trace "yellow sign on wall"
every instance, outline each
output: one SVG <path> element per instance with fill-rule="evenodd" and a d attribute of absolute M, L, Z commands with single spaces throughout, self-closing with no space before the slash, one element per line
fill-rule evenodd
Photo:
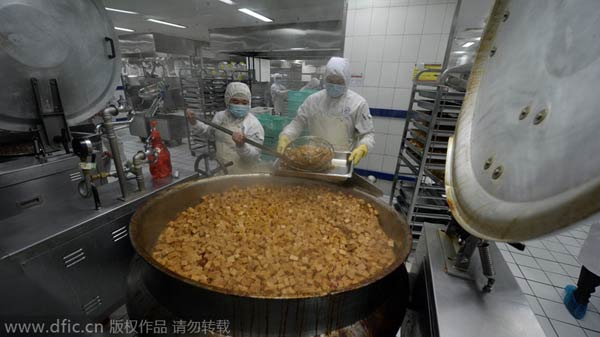
<path fill-rule="evenodd" d="M 437 79 L 440 73 L 439 71 L 443 68 L 441 64 L 421 64 L 419 65 L 415 65 L 415 67 L 413 73 L 413 80 L 414 80 L 418 73 L 424 70 L 434 70 L 422 73 L 419 77 L 419 81 L 437 81 Z"/>

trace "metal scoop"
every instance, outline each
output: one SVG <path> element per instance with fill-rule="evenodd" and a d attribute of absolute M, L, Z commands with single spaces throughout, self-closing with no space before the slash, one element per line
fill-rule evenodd
<path fill-rule="evenodd" d="M 280 153 L 275 150 L 265 146 L 264 145 L 247 138 L 245 138 L 245 142 L 262 150 L 280 159 L 284 163 L 295 169 L 311 171 L 314 167 L 304 167 L 303 164 L 296 161 L 285 155 Z M 220 125 L 214 123 L 210 121 L 200 119 L 198 120 L 220 131 L 228 134 L 232 136 L 234 132 Z M 324 139 L 323 142 L 327 142 Z"/>

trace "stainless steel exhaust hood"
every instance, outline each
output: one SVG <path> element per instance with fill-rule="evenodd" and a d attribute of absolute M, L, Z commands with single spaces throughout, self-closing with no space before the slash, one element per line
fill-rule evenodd
<path fill-rule="evenodd" d="M 119 42 L 121 54 L 125 57 L 132 56 L 152 57 L 159 53 L 193 56 L 197 55 L 197 49 L 209 44 L 207 42 L 166 35 L 158 33 L 137 33 L 135 34 L 128 34 L 119 36 Z"/>
<path fill-rule="evenodd" d="M 272 59 L 297 59 L 326 58 L 332 56 L 339 56 L 343 55 L 344 35 L 344 22 L 340 20 L 327 21 L 252 27 L 219 28 L 209 30 L 210 40 L 210 50 L 220 53 Z"/>

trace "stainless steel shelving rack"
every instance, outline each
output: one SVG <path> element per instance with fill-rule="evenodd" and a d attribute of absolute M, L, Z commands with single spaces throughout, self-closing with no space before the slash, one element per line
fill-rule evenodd
<path fill-rule="evenodd" d="M 185 111 L 191 111 L 198 115 L 202 115 L 204 119 L 208 119 L 212 118 L 211 114 L 206 108 L 203 91 L 203 84 L 202 69 L 200 66 L 196 66 L 192 63 L 192 67 L 180 69 L 179 74 L 180 84 Z M 192 156 L 196 156 L 197 154 L 209 152 L 214 148 L 214 144 L 207 138 L 194 136 L 191 132 L 190 126 L 186 119 L 186 127 L 189 150 L 190 150 Z"/>
<path fill-rule="evenodd" d="M 213 113 L 225 109 L 224 94 L 228 83 L 236 81 L 246 83 L 250 88 L 253 77 L 253 70 L 236 70 L 230 71 L 211 69 L 205 68 L 202 73 L 202 87 L 205 110 Z"/>
<path fill-rule="evenodd" d="M 416 75 L 413 83 L 411 97 L 395 172 L 390 200 L 390 204 L 407 217 L 413 233 L 413 240 L 418 240 L 424 222 L 446 224 L 450 221 L 451 217 L 445 196 L 444 179 L 445 163 L 449 137 L 453 135 L 456 123 L 464 97 L 464 92 L 457 91 L 445 84 L 448 76 L 452 74 L 453 69 L 449 69 L 438 75 L 438 81 L 424 81 L 420 80 L 423 74 L 434 72 L 440 73 L 440 70 L 423 70 Z M 459 71 L 464 73 L 464 67 L 459 67 Z"/>
<path fill-rule="evenodd" d="M 179 73 L 182 94 L 185 110 L 190 110 L 197 114 L 202 116 L 205 120 L 211 120 L 216 112 L 225 109 L 224 94 L 227 86 L 230 82 L 237 81 L 243 82 L 251 86 L 253 72 L 237 70 L 228 73 L 224 70 L 210 71 L 215 69 L 204 68 L 199 64 L 195 66 L 192 62 L 192 66 L 188 68 L 182 68 Z M 192 156 L 203 153 L 214 151 L 214 142 L 206 137 L 200 137 L 193 135 L 190 131 L 189 123 L 186 123 L 189 148 Z M 245 78 L 240 81 L 240 77 Z"/>

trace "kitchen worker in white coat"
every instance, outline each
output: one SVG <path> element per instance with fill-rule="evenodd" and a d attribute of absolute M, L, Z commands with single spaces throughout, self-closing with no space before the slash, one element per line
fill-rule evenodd
<path fill-rule="evenodd" d="M 277 150 L 281 153 L 285 150 L 286 146 L 300 135 L 304 128 L 308 128 L 311 135 L 323 138 L 330 142 L 337 151 L 351 151 L 350 159 L 356 165 L 374 147 L 374 128 L 368 105 L 364 98 L 348 88 L 350 80 L 350 66 L 347 59 L 336 57 L 332 57 L 327 64 L 324 80 L 325 89 L 309 96 L 299 108 L 297 115 L 292 122 L 286 126 L 280 135 Z"/>
<path fill-rule="evenodd" d="M 273 75 L 273 79 L 274 83 L 271 86 L 270 90 L 275 114 L 278 115 L 284 115 L 287 111 L 287 105 L 288 91 L 286 87 L 281 83 L 283 75 L 277 73 Z"/>
<path fill-rule="evenodd" d="M 197 120 L 191 111 L 187 111 L 187 117 L 192 127 L 192 132 L 197 135 L 204 135 L 210 132 L 215 134 L 216 152 L 217 158 L 224 163 L 231 161 L 235 164 L 227 170 L 231 173 L 240 173 L 255 172 L 260 170 L 260 150 L 253 146 L 245 143 L 245 139 L 250 139 L 262 144 L 264 140 L 264 129 L 256 117 L 250 113 L 251 93 L 249 88 L 246 84 L 238 82 L 232 82 L 228 84 L 225 93 L 225 101 L 227 109 L 216 113 L 212 120 L 212 122 L 230 130 L 234 131 L 233 137 L 221 131 L 216 131 L 211 127 Z"/>
<path fill-rule="evenodd" d="M 566 285 L 565 290 L 564 304 L 575 319 L 581 319 L 585 316 L 591 295 L 600 284 L 600 222 L 595 222 L 590 228 L 587 239 L 583 243 L 578 259 L 582 266 L 580 270 L 580 274 L 577 282 L 577 286 L 573 285 Z"/>

